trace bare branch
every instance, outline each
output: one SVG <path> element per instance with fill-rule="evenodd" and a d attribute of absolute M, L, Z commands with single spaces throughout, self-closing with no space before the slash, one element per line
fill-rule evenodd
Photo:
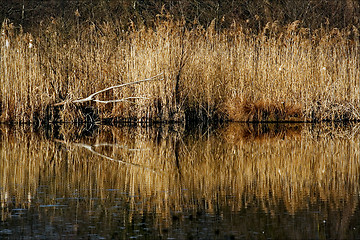
<path fill-rule="evenodd" d="M 94 147 L 111 147 L 124 149 L 128 151 L 150 151 L 150 149 L 148 148 L 140 148 L 142 149 L 136 148 L 128 148 L 128 147 L 117 144 L 105 143 L 98 143 L 100 144 L 95 144 L 91 146 Z"/>
<path fill-rule="evenodd" d="M 146 97 L 128 97 L 126 98 L 115 100 L 100 100 L 96 99 L 92 100 L 95 102 L 104 103 L 106 104 L 109 103 L 124 102 L 130 102 L 127 100 L 132 99 L 150 99 Z"/>
<path fill-rule="evenodd" d="M 94 99 L 94 97 L 104 92 L 114 89 L 128 86 L 141 83 L 144 82 L 156 80 L 163 80 L 163 78 L 159 79 L 156 78 L 164 74 L 162 73 L 159 74 L 154 76 L 146 79 L 141 80 L 123 84 L 118 85 L 109 87 L 93 93 L 87 97 L 81 99 L 69 101 L 65 101 L 58 103 L 57 103 L 52 106 L 59 106 L 63 105 L 67 103 L 81 103 L 85 102 L 92 101 L 105 104 L 110 103 L 122 102 L 126 101 L 130 99 L 149 99 L 145 97 L 128 97 L 120 99 L 110 100 L 102 100 Z"/>

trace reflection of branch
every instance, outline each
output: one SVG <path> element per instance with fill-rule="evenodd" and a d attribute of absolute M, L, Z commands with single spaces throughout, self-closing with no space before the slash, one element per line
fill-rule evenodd
<path fill-rule="evenodd" d="M 157 173 L 156 168 L 155 170 L 147 167 L 145 167 L 139 164 L 131 163 L 127 162 L 117 159 L 107 156 L 98 152 L 93 149 L 94 147 L 107 146 L 119 147 L 119 145 L 113 144 L 104 143 L 100 144 L 91 145 L 80 143 L 69 143 L 65 141 L 57 140 L 54 141 L 58 142 L 68 145 L 66 144 L 71 144 L 75 146 L 84 148 L 88 150 L 94 154 L 104 158 L 108 160 L 121 163 L 126 165 L 138 167 L 149 170 L 155 173 Z M 121 148 L 125 148 L 130 151 L 138 151 L 145 150 L 143 149 L 127 149 L 126 147 L 120 146 Z M 148 149 L 144 149 L 146 150 L 148 150 Z"/>
<path fill-rule="evenodd" d="M 145 97 L 128 97 L 120 99 L 110 100 L 102 100 L 94 99 L 95 96 L 100 94 L 101 93 L 117 88 L 119 88 L 132 85 L 141 83 L 143 82 L 156 80 L 156 78 L 164 74 L 162 73 L 159 74 L 149 78 L 133 82 L 118 85 L 109 87 L 93 93 L 87 97 L 81 99 L 69 101 L 65 101 L 58 103 L 57 103 L 52 106 L 59 106 L 63 105 L 67 103 L 81 103 L 85 102 L 92 101 L 100 103 L 105 103 L 105 104 L 109 103 L 124 102 L 129 100 L 130 99 L 149 99 Z M 159 79 L 157 80 L 162 80 L 163 78 Z"/>

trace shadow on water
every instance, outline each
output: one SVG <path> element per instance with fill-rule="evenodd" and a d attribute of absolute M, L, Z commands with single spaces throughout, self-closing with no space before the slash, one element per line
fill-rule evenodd
<path fill-rule="evenodd" d="M 180 125 L 140 126 L 53 125 L 39 129 L 32 129 L 26 126 L 9 127 L 1 126 L 0 131 L 0 195 L 1 211 L 0 238 L 8 239 L 111 238 L 149 238 L 201 239 L 286 238 L 296 239 L 311 238 L 355 238 L 359 235 L 360 221 L 359 214 L 360 124 L 258 124 L 234 123 L 214 127 L 201 125 L 191 128 Z"/>

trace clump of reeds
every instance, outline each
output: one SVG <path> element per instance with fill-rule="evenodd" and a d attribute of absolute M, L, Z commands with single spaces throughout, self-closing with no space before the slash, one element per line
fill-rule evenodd
<path fill-rule="evenodd" d="M 227 114 L 229 119 L 233 121 L 254 122 L 297 122 L 304 121 L 304 119 L 301 107 L 292 104 L 288 104 L 284 102 L 279 103 L 275 102 L 270 102 L 260 101 L 252 102 L 246 101 L 242 102 L 239 100 L 234 100 L 225 104 Z"/>
<path fill-rule="evenodd" d="M 94 114 L 91 119 L 115 121 L 172 121 L 197 120 L 284 121 L 359 120 L 360 77 L 358 52 L 359 40 L 358 29 L 353 26 L 345 29 L 330 29 L 322 28 L 310 31 L 297 21 L 287 26 L 280 26 L 276 21 L 267 24 L 261 33 L 253 34 L 242 26 L 234 24 L 227 29 L 217 30 L 214 22 L 207 27 L 175 20 L 167 15 L 155 20 L 153 28 L 132 25 L 127 29 L 120 29 L 113 23 L 96 24 L 87 22 L 65 30 L 60 18 L 42 24 L 40 30 L 33 34 L 16 31 L 13 25 L 7 21 L 2 24 L 0 41 L 1 57 L 0 66 L 1 76 L 0 102 L 1 106 L 0 122 L 87 121 L 89 115 L 84 109 L 91 108 Z M 93 103 L 88 105 L 54 106 L 56 103 L 80 99 L 107 87 L 148 78 L 163 72 L 164 79 L 109 91 L 97 97 L 103 100 L 119 99 L 129 97 L 142 97 L 119 103 Z"/>

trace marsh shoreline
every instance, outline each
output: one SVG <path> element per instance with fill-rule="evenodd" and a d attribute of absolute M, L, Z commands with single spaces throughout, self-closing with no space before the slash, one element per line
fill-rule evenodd
<path fill-rule="evenodd" d="M 360 121 L 360 85 L 359 30 L 354 26 L 343 29 L 333 29 L 321 28 L 313 30 L 304 27 L 299 20 L 285 26 L 279 26 L 276 22 L 267 24 L 262 32 L 255 34 L 236 24 L 226 29 L 217 30 L 214 23 L 207 27 L 165 17 L 156 21 L 153 27 L 140 27 L 134 26 L 120 32 L 117 25 L 109 23 L 96 24 L 87 22 L 74 27 L 71 31 L 66 30 L 60 18 L 46 23 L 34 34 L 17 30 L 13 24 L 7 20 L 2 23 L 0 42 L 0 122 L 9 123 L 115 122 L 222 122 L 226 121 L 243 122 L 311 122 L 334 121 Z M 144 81 L 156 76 L 162 76 L 153 81 Z"/>

